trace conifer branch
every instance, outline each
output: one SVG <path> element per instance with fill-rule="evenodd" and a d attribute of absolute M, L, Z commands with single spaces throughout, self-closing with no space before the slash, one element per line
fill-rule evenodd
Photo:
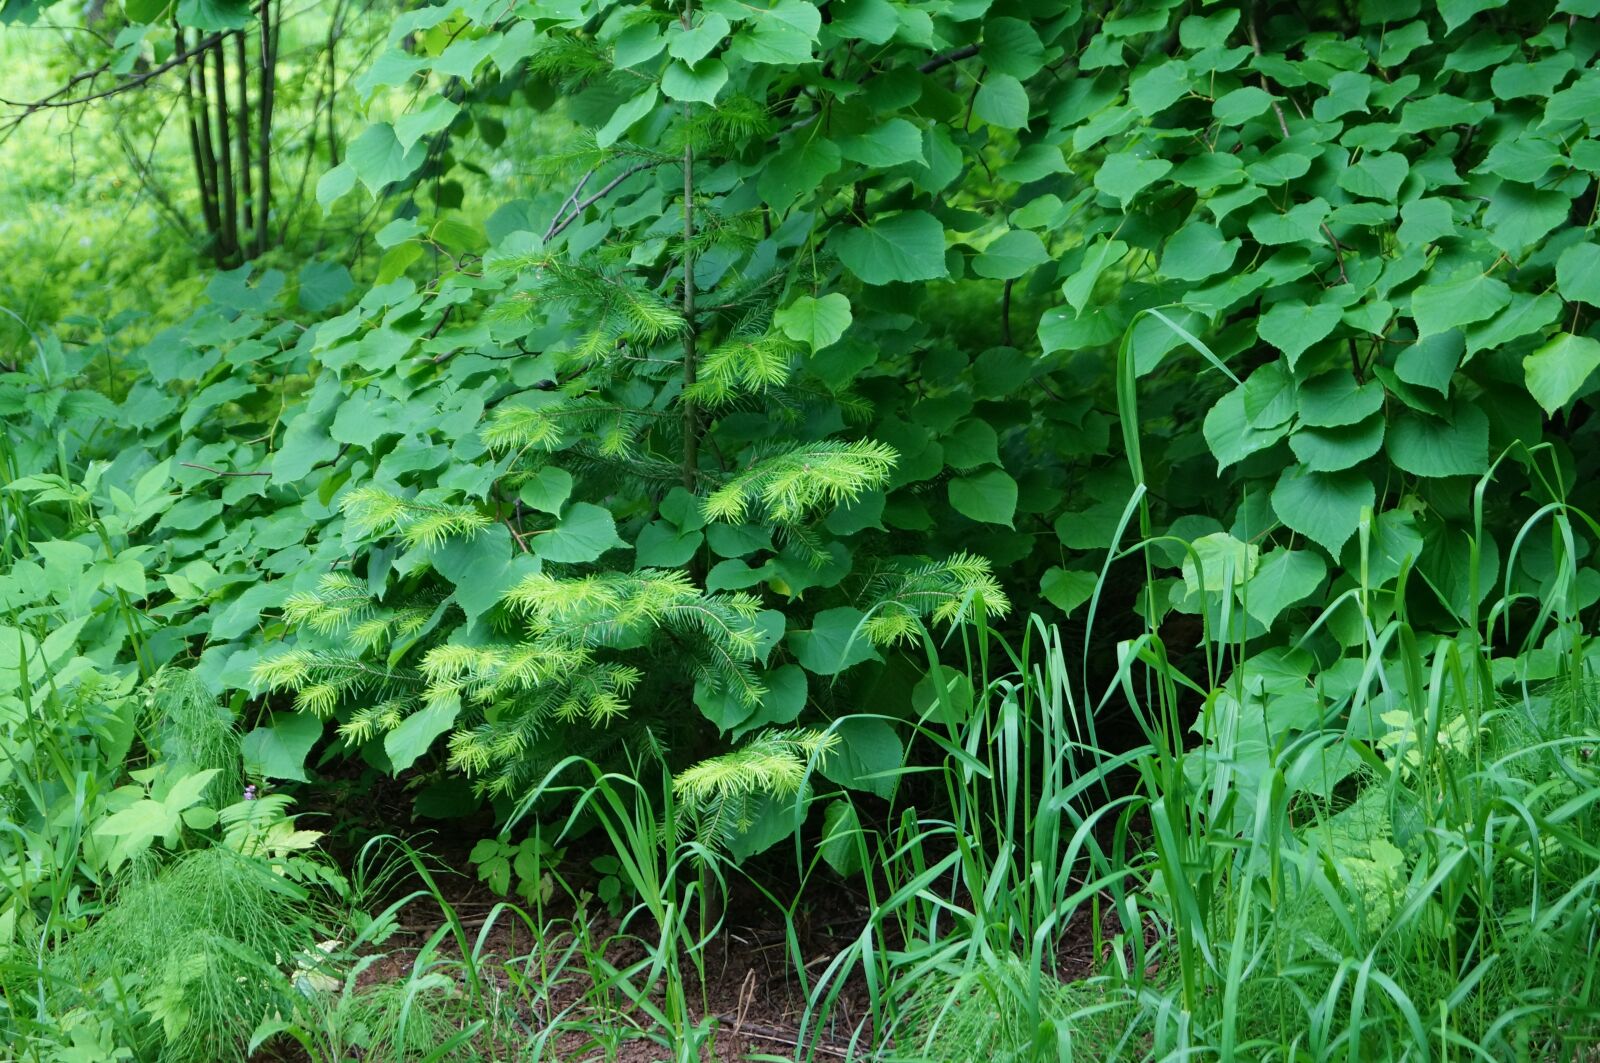
<path fill-rule="evenodd" d="M 988 559 L 962 551 L 943 561 L 929 561 L 911 568 L 893 568 L 880 572 L 867 584 L 866 593 L 872 599 L 871 614 L 863 626 L 863 632 L 874 645 L 889 646 L 913 637 L 923 617 L 952 626 L 970 621 L 981 608 L 987 615 L 1002 616 L 1010 611 L 1011 603 L 993 574 Z"/>
<path fill-rule="evenodd" d="M 708 521 L 744 522 L 754 504 L 759 503 L 768 518 L 780 524 L 799 523 L 823 508 L 855 500 L 862 492 L 884 485 L 898 459 L 897 451 L 885 444 L 870 440 L 847 442 L 828 440 L 800 445 L 762 459 L 707 497 L 703 510 Z"/>
<path fill-rule="evenodd" d="M 699 836 L 720 843 L 727 843 L 749 828 L 753 819 L 754 799 L 763 795 L 790 797 L 801 793 L 811 759 L 829 756 L 838 746 L 838 736 L 811 729 L 761 732 L 738 750 L 701 761 L 677 775 L 672 785 L 686 816 L 695 823 Z"/>
<path fill-rule="evenodd" d="M 369 486 L 350 491 L 341 504 L 341 509 L 352 526 L 366 534 L 398 533 L 410 546 L 435 546 L 454 536 L 469 538 L 494 521 L 470 506 L 429 504 L 403 498 L 377 487 Z"/>
<path fill-rule="evenodd" d="M 697 369 L 697 380 L 686 393 L 693 401 L 706 406 L 724 406 L 734 398 L 738 389 L 758 394 L 788 383 L 794 358 L 802 349 L 801 345 L 778 331 L 762 334 L 733 336 L 711 350 Z"/>

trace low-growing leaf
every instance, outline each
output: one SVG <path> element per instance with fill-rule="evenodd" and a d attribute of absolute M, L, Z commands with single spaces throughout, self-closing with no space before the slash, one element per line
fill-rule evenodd
<path fill-rule="evenodd" d="M 900 282 L 937 279 L 946 275 L 944 255 L 944 230 L 936 218 L 924 211 L 906 211 L 875 220 L 870 226 L 843 230 L 834 237 L 840 259 L 851 272 L 866 283 L 877 285 Z"/>
<path fill-rule="evenodd" d="M 1584 336 L 1561 333 L 1522 360 L 1528 389 L 1548 414 L 1553 415 L 1566 405 L 1583 387 L 1600 364 L 1600 341 Z"/>
<path fill-rule="evenodd" d="M 1376 496 L 1372 481 L 1359 470 L 1325 473 L 1313 472 L 1297 465 L 1289 468 L 1279 478 L 1271 497 L 1273 511 L 1284 524 L 1322 546 L 1336 558 L 1342 546 L 1356 532 L 1363 511 L 1373 506 Z"/>
<path fill-rule="evenodd" d="M 1016 481 L 1002 469 L 992 468 L 950 480 L 948 491 L 950 503 L 955 510 L 975 521 L 1011 526 L 1016 507 L 1018 492 Z"/>
<path fill-rule="evenodd" d="M 820 298 L 804 295 L 775 313 L 774 322 L 789 338 L 805 343 L 813 351 L 819 351 L 832 345 L 841 338 L 852 322 L 851 304 L 845 294 L 834 292 Z"/>
<path fill-rule="evenodd" d="M 1260 560 L 1253 577 L 1241 591 L 1247 612 L 1269 628 L 1286 608 L 1311 597 L 1326 576 L 1327 564 L 1315 551 L 1278 549 L 1268 553 Z"/>
<path fill-rule="evenodd" d="M 304 713 L 281 712 L 272 714 L 268 723 L 251 731 L 243 737 L 240 748 L 245 772 L 248 777 L 308 781 L 303 764 L 310 751 L 322 734 L 323 725 L 316 717 Z"/>

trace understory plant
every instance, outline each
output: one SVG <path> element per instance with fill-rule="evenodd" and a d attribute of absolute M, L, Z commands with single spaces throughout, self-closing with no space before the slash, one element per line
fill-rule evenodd
<path fill-rule="evenodd" d="M 1403 617 L 1369 624 L 1369 651 L 1318 673 L 1305 647 L 1259 651 L 1223 638 L 1212 649 L 1233 659 L 1215 688 L 1171 662 L 1156 631 L 1125 642 L 1115 683 L 1100 696 L 1083 688 L 1081 659 L 1043 624 L 1014 652 L 998 641 L 959 670 L 935 664 L 918 734 L 941 754 L 955 819 L 905 808 L 893 830 L 853 827 L 837 840 L 858 849 L 872 901 L 868 924 L 820 975 L 804 1029 L 819 1043 L 848 980 L 865 979 L 875 1005 L 851 1045 L 858 1059 L 969 1059 L 973 1044 L 995 1059 L 1169 1060 L 1201 1054 L 1254 1059 L 1582 1059 L 1600 1032 L 1593 954 L 1600 886 L 1594 863 L 1600 789 L 1591 762 L 1600 727 L 1591 703 L 1598 663 L 1590 639 L 1556 602 L 1542 638 L 1572 649 L 1557 678 L 1525 684 L 1479 631 L 1422 642 Z M 1096 710 L 1123 698 L 1140 719 L 1147 742 L 1113 756 L 1091 738 Z M 1191 724 L 1173 728 L 1169 701 L 1193 698 L 1205 706 Z"/>
<path fill-rule="evenodd" d="M 1594 1036 L 1597 538 L 1596 370 L 1600 370 L 1600 33 L 1595 0 L 1403 0 L 1343 3 L 1012 0 L 568 0 L 560 4 L 446 0 L 401 12 L 352 83 L 367 123 L 305 194 L 363 219 L 351 263 L 259 261 L 221 272 L 153 337 L 125 316 L 28 334 L 0 366 L 0 940 L 4 1027 L 37 1054 L 237 1054 L 284 1036 L 314 1054 L 552 1056 L 569 1033 L 604 1055 L 637 1038 L 686 1063 L 718 1042 L 705 963 L 737 881 L 776 903 L 784 957 L 807 1002 L 796 1055 L 1124 1059 L 1560 1059 Z M 288 813 L 290 796 L 330 797 L 352 837 L 414 826 L 395 817 L 472 824 L 484 879 L 524 887 L 483 924 L 516 920 L 541 947 L 494 964 L 420 857 L 412 866 L 442 915 L 398 989 L 369 987 L 368 937 L 317 981 L 317 897 L 346 888 Z M 852 941 L 812 966 L 796 912 L 844 878 L 867 899 Z M 541 843 L 599 846 L 617 923 L 602 923 Z M 170 956 L 131 939 L 172 890 L 213 900 Z M 143 44 L 167 9 L 113 12 L 132 79 L 176 69 Z M 176 5 L 185 32 L 264 40 L 246 8 Z M 860 985 L 869 1006 L 847 1049 L 819 1041 Z"/>

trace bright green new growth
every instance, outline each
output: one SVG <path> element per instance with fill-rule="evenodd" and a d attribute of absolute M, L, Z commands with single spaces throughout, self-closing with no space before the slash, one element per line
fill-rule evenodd
<path fill-rule="evenodd" d="M 638 347 L 644 350 L 685 330 L 686 323 L 680 311 L 628 274 L 573 264 L 553 255 L 511 255 L 492 262 L 496 275 L 514 280 L 512 292 L 491 311 L 494 320 L 532 322 L 558 309 L 566 311 L 577 326 L 579 334 L 562 361 L 583 365 L 606 360 L 623 348 Z"/>
<path fill-rule="evenodd" d="M 540 573 L 524 577 L 501 597 L 507 619 L 521 622 L 525 640 L 466 645 L 446 643 L 427 647 L 415 669 L 389 666 L 366 656 L 387 646 L 391 633 L 415 634 L 427 614 L 418 609 L 377 616 L 374 603 L 347 576 L 325 576 L 317 593 L 298 598 L 285 613 L 324 633 L 344 632 L 352 653 L 297 648 L 260 661 L 253 670 L 256 680 L 271 689 L 295 689 L 297 708 L 326 717 L 345 704 L 351 712 L 340 730 L 353 743 L 394 731 L 415 712 L 428 709 L 469 715 L 450 740 L 450 762 L 492 793 L 508 793 L 527 775 L 526 757 L 554 722 L 604 727 L 625 714 L 642 674 L 638 668 L 596 655 L 608 647 L 646 643 L 664 633 L 690 640 L 676 665 L 695 680 L 751 704 L 765 692 L 754 666 L 760 653 L 759 601 L 749 594 L 707 594 L 694 587 L 683 572 L 645 570 L 632 573 L 606 573 L 563 579 Z M 383 637 L 371 637 L 380 624 Z"/>
<path fill-rule="evenodd" d="M 980 614 L 1000 618 L 1009 613 L 1012 604 L 992 572 L 989 560 L 977 554 L 961 552 L 941 562 L 928 562 L 910 570 L 888 569 L 878 573 L 868 585 L 867 594 L 874 603 L 874 611 L 865 623 L 864 632 L 872 643 L 885 647 L 915 639 L 925 618 L 950 627 L 973 622 Z"/>
<path fill-rule="evenodd" d="M 793 361 L 803 347 L 780 332 L 752 331 L 734 335 L 708 352 L 700 364 L 696 381 L 686 392 L 687 397 L 707 408 L 718 408 L 732 405 L 744 395 L 764 395 L 782 388 L 789 382 L 793 369 Z"/>
<path fill-rule="evenodd" d="M 367 660 L 359 654 L 295 648 L 262 660 L 253 667 L 252 674 L 255 681 L 272 691 L 294 690 L 296 709 L 324 718 L 328 718 L 345 698 L 384 696 L 415 687 L 418 681 L 413 673 L 399 669 L 387 669 Z M 391 703 L 404 706 L 405 701 Z"/>
<path fill-rule="evenodd" d="M 472 507 L 431 504 L 406 499 L 381 488 L 368 486 L 351 491 L 342 499 L 341 508 L 352 526 L 364 534 L 398 534 L 408 544 L 414 546 L 436 546 L 453 536 L 469 537 L 493 521 Z"/>
<path fill-rule="evenodd" d="M 776 799 L 793 798 L 801 792 L 812 764 L 822 762 L 839 747 L 838 735 L 813 729 L 762 732 L 733 752 L 710 758 L 678 773 L 673 780 L 674 795 L 681 801 L 682 811 L 700 836 L 727 843 L 749 829 L 755 813 L 755 799 L 765 795 Z"/>
<path fill-rule="evenodd" d="M 651 421 L 649 414 L 603 398 L 557 398 L 539 406 L 509 405 L 498 408 L 481 433 L 486 446 L 497 452 L 512 452 L 517 459 L 529 450 L 554 451 L 574 436 L 591 435 L 597 438 L 597 453 L 609 458 L 625 458 L 634 452 L 638 437 Z"/>
<path fill-rule="evenodd" d="M 899 457 L 893 448 L 872 440 L 844 442 L 834 441 L 794 445 L 785 451 L 760 458 L 709 495 L 703 504 L 707 521 L 742 522 L 755 510 L 776 524 L 797 524 L 815 516 L 818 510 L 834 508 L 886 483 Z"/>

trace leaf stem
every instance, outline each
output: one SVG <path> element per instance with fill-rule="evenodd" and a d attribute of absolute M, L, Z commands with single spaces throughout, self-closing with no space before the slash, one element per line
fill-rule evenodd
<path fill-rule="evenodd" d="M 1321 229 L 1329 241 L 1334 252 L 1341 282 L 1348 285 L 1349 279 L 1344 266 L 1342 246 L 1331 230 L 1327 223 L 1323 221 Z M 1256 23 L 1256 5 L 1251 2 L 1247 27 L 1251 48 L 1256 58 L 1261 58 L 1263 54 Z M 1275 97 L 1269 105 L 1277 119 L 1283 138 L 1288 139 L 1291 134 L 1282 108 Z M 1266 75 L 1262 74 L 1259 79 L 1262 90 L 1272 95 L 1272 86 Z"/>

